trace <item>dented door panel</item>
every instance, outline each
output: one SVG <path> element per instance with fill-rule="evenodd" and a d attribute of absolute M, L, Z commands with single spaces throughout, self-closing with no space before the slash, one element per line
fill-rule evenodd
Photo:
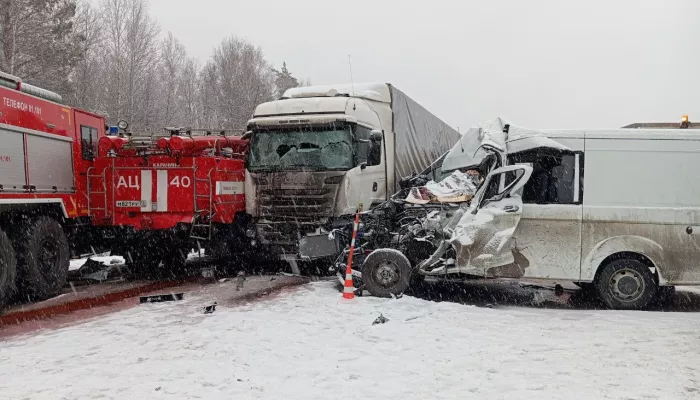
<path fill-rule="evenodd" d="M 495 169 L 488 177 L 475 197 L 470 208 L 461 218 L 455 229 L 450 241 L 455 247 L 457 272 L 484 277 L 522 276 L 524 267 L 513 238 L 522 214 L 522 199 L 517 193 L 529 179 L 533 168 L 523 165 L 517 165 Z M 514 174 L 518 176 L 504 189 L 499 191 L 494 189 L 505 174 Z"/>

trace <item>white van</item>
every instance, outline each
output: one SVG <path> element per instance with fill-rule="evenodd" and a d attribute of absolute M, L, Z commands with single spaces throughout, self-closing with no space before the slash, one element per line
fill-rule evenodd
<path fill-rule="evenodd" d="M 575 282 L 581 286 L 593 286 L 609 308 L 636 309 L 645 307 L 663 287 L 700 284 L 700 181 L 694 172 L 700 170 L 700 130 L 654 130 L 630 129 L 570 131 L 563 130 L 535 131 L 519 128 L 499 119 L 467 133 L 443 160 L 441 172 L 465 168 L 482 163 L 485 157 L 494 156 L 498 159 L 493 170 L 451 232 L 450 244 L 454 252 L 454 261 L 440 266 L 426 262 L 414 268 L 414 273 L 437 276 L 456 274 L 486 277 L 541 279 Z M 362 265 L 362 276 L 371 273 L 372 265 Z"/>

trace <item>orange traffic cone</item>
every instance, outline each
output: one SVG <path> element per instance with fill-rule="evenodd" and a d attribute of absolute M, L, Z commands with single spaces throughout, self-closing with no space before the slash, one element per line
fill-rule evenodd
<path fill-rule="evenodd" d="M 353 284 L 352 275 L 352 265 L 355 242 L 357 234 L 359 223 L 360 213 L 362 209 L 362 205 L 360 205 L 360 209 L 356 214 L 353 227 L 352 238 L 350 246 L 347 265 L 344 286 L 343 295 L 343 299 L 350 300 L 354 299 L 355 297 L 354 293 L 355 289 Z"/>

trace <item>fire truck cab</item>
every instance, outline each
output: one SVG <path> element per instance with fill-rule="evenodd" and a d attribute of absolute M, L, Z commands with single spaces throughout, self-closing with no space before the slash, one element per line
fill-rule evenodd
<path fill-rule="evenodd" d="M 88 171 L 94 164 L 98 142 L 105 134 L 105 120 L 101 115 L 62 105 L 60 95 L 24 83 L 17 77 L 0 73 L 0 306 L 18 290 L 22 296 L 39 299 L 50 297 L 59 293 L 66 280 L 71 251 L 80 252 L 81 231 L 90 226 L 87 195 Z M 82 241 L 84 245 L 91 245 L 86 241 Z"/>

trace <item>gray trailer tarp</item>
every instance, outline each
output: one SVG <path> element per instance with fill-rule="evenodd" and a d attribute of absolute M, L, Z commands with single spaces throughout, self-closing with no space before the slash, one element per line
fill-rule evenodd
<path fill-rule="evenodd" d="M 449 150 L 459 140 L 460 136 L 458 132 L 392 85 L 389 85 L 391 90 L 391 96 L 393 116 L 393 131 L 395 135 L 395 186 L 394 190 L 398 190 L 398 184 L 401 178 L 424 170 L 443 154 Z"/>

